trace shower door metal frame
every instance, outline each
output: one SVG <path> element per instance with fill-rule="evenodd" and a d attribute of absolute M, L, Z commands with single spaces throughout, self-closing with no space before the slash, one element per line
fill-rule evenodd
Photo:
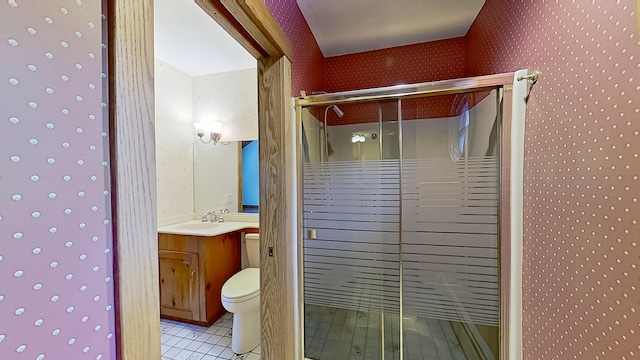
<path fill-rule="evenodd" d="M 500 293 L 500 360 L 517 360 L 522 356 L 519 350 L 510 348 L 510 336 L 521 336 L 521 324 L 514 324 L 520 327 L 514 334 L 510 331 L 512 318 L 511 311 L 521 309 L 521 303 L 514 310 L 510 304 L 512 263 L 511 250 L 511 179 L 512 115 L 514 72 L 498 74 L 414 84 L 400 85 L 386 87 L 322 94 L 302 97 L 295 99 L 297 142 L 296 164 L 297 168 L 297 191 L 298 195 L 297 208 L 297 287 L 298 323 L 300 347 L 304 359 L 304 302 L 303 225 L 303 180 L 302 127 L 302 112 L 303 107 L 381 100 L 415 98 L 496 89 L 502 89 L 502 122 L 499 128 L 500 146 L 499 177 L 500 181 L 498 219 L 500 275 L 499 289 Z"/>

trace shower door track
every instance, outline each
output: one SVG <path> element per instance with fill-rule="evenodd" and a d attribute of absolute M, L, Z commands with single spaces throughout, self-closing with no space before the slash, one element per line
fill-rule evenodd
<path fill-rule="evenodd" d="M 513 83 L 514 73 L 504 73 L 492 75 L 446 80 L 413 84 L 407 84 L 376 88 L 348 91 L 314 95 L 296 98 L 296 106 L 302 107 L 320 105 L 348 103 L 362 101 L 384 100 L 398 98 L 409 98 L 459 93 L 469 90 L 480 91 L 508 85 Z"/>
<path fill-rule="evenodd" d="M 425 97 L 502 88 L 502 122 L 499 132 L 501 155 L 499 169 L 500 187 L 499 194 L 498 229 L 500 245 L 499 259 L 500 265 L 500 356 L 500 360 L 520 360 L 522 356 L 521 331 L 521 291 L 515 287 L 521 285 L 521 249 L 522 243 L 521 224 L 515 224 L 512 229 L 512 219 L 522 220 L 521 202 L 515 200 L 514 193 L 521 192 L 521 184 L 512 189 L 512 181 L 515 172 L 522 172 L 522 159 L 512 167 L 513 152 L 522 158 L 523 149 L 514 152 L 513 136 L 517 139 L 524 137 L 524 131 L 521 124 L 512 133 L 514 113 L 519 117 L 518 121 L 524 122 L 524 96 L 517 100 L 523 103 L 521 108 L 514 108 L 514 87 L 518 86 L 517 94 L 526 94 L 526 82 L 514 82 L 516 76 L 522 77 L 528 73 L 527 69 L 514 72 L 413 84 L 405 84 L 385 87 L 321 94 L 295 98 L 297 149 L 297 190 L 298 194 L 297 209 L 298 236 L 297 251 L 297 297 L 298 315 L 296 327 L 301 343 L 304 338 L 303 256 L 302 171 L 303 158 L 301 144 L 302 107 L 350 103 L 368 101 Z M 304 359 L 304 344 L 299 344 L 299 358 Z"/>

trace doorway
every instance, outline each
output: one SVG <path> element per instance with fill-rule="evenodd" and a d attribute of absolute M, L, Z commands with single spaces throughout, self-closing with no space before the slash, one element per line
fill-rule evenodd
<path fill-rule="evenodd" d="M 145 208 L 155 208 L 155 166 L 153 137 L 147 135 L 153 133 L 153 82 L 151 69 L 153 62 L 152 0 L 137 2 L 109 1 L 110 50 L 112 66 L 118 69 L 111 81 L 111 143 L 113 151 L 112 169 L 114 181 L 117 185 L 113 200 L 116 205 L 114 210 L 115 248 L 118 267 L 115 271 L 117 299 L 118 357 L 124 359 L 159 358 L 160 340 L 158 321 L 158 275 L 157 258 L 156 215 L 150 211 L 140 211 L 141 204 L 149 204 Z M 291 274 L 292 262 L 289 257 L 293 236 L 287 204 L 294 202 L 291 183 L 293 171 L 289 164 L 280 159 L 295 156 L 291 142 L 285 141 L 291 133 L 284 131 L 284 124 L 291 124 L 290 71 L 291 46 L 262 1 L 245 1 L 246 8 L 236 3 L 197 1 L 200 6 L 258 60 L 260 144 L 261 223 L 269 224 L 269 230 L 261 233 L 261 279 L 283 279 L 270 284 L 273 292 L 262 293 L 261 316 L 272 319 L 262 329 L 262 352 L 264 359 L 291 359 L 295 351 L 295 337 L 292 326 L 293 308 L 285 305 L 293 299 L 281 299 L 277 294 L 289 291 L 293 279 L 283 278 L 281 274 Z M 265 199 L 271 199 L 265 209 Z"/>

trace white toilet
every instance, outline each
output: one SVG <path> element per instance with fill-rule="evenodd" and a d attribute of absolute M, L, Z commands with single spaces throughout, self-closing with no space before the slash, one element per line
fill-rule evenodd
<path fill-rule="evenodd" d="M 224 308 L 229 312 L 233 313 L 232 340 L 232 351 L 237 354 L 247 353 L 257 346 L 260 342 L 260 288 L 259 267 L 260 263 L 259 244 L 259 234 L 251 233 L 245 235 L 246 250 L 248 258 L 249 267 L 242 270 L 234 275 L 226 281 L 222 288 L 221 295 L 221 301 Z"/>

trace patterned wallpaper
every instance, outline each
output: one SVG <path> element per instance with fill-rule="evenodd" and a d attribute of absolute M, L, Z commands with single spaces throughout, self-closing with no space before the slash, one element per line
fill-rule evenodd
<path fill-rule="evenodd" d="M 324 89 L 323 68 L 323 63 L 324 57 L 312 33 L 295 0 L 264 0 L 270 12 L 285 32 L 291 43 L 293 48 L 292 71 L 292 97 L 300 96 L 300 91 L 303 90 L 310 94 L 315 91 L 328 91 Z"/>
<path fill-rule="evenodd" d="M 326 91 L 331 92 L 371 88 L 457 78 L 463 77 L 465 62 L 465 38 L 450 39 L 404 46 L 326 58 L 324 62 L 324 80 Z"/>
<path fill-rule="evenodd" d="M 464 54 L 465 42 L 464 38 L 450 39 L 391 48 L 326 58 L 324 64 L 325 85 L 328 92 L 335 92 L 423 82 L 464 77 L 465 58 Z M 414 102 L 407 102 L 403 107 L 403 111 L 408 114 L 412 114 L 412 118 L 431 118 L 452 116 L 451 108 L 454 96 L 443 96 L 434 98 L 422 99 L 419 104 Z M 372 103 L 345 105 L 345 116 L 339 120 L 334 114 L 328 115 L 328 123 L 332 125 L 377 121 L 378 117 L 377 105 Z M 384 119 L 389 121 L 398 116 L 394 106 L 392 110 Z M 323 112 L 317 112 L 317 116 L 323 116 Z"/>
<path fill-rule="evenodd" d="M 193 119 L 198 121 L 204 118 L 210 118 L 223 123 L 222 141 L 254 140 L 258 138 L 258 113 L 257 104 L 258 100 L 257 79 L 257 68 L 252 68 L 241 70 L 193 77 Z"/>
<path fill-rule="evenodd" d="M 156 153 L 157 193 L 157 215 L 160 219 L 193 213 L 194 206 L 193 191 L 193 151 L 192 144 L 195 138 L 193 124 L 193 84 L 192 77 L 155 57 L 155 87 Z"/>
<path fill-rule="evenodd" d="M 196 135 L 192 123 L 197 120 L 209 118 L 223 122 L 223 130 L 222 141 L 245 139 L 257 139 L 257 72 L 256 68 L 192 77 L 157 58 L 155 62 L 156 139 L 156 158 L 158 195 L 158 219 L 162 221 L 207 210 L 216 210 L 227 208 L 234 212 L 238 211 L 238 143 L 233 141 L 228 145 L 202 144 Z M 219 169 L 234 169 L 231 173 Z M 233 200 L 228 201 L 229 194 Z"/>
<path fill-rule="evenodd" d="M 0 317 L 0 359 L 115 359 L 111 222 L 107 106 L 103 101 L 103 58 L 106 54 L 101 47 L 104 22 L 101 18 L 101 2 L 76 0 L 36 1 L 9 0 L 0 2 L 0 160 Z"/>
<path fill-rule="evenodd" d="M 540 69 L 543 75 L 532 91 L 527 110 L 524 192 L 524 268 L 523 281 L 524 359 L 640 359 L 640 248 L 640 205 L 638 201 L 640 185 L 640 38 L 636 0 L 540 1 L 488 0 L 468 33 L 466 53 L 468 75 L 504 72 L 521 68 Z"/>

